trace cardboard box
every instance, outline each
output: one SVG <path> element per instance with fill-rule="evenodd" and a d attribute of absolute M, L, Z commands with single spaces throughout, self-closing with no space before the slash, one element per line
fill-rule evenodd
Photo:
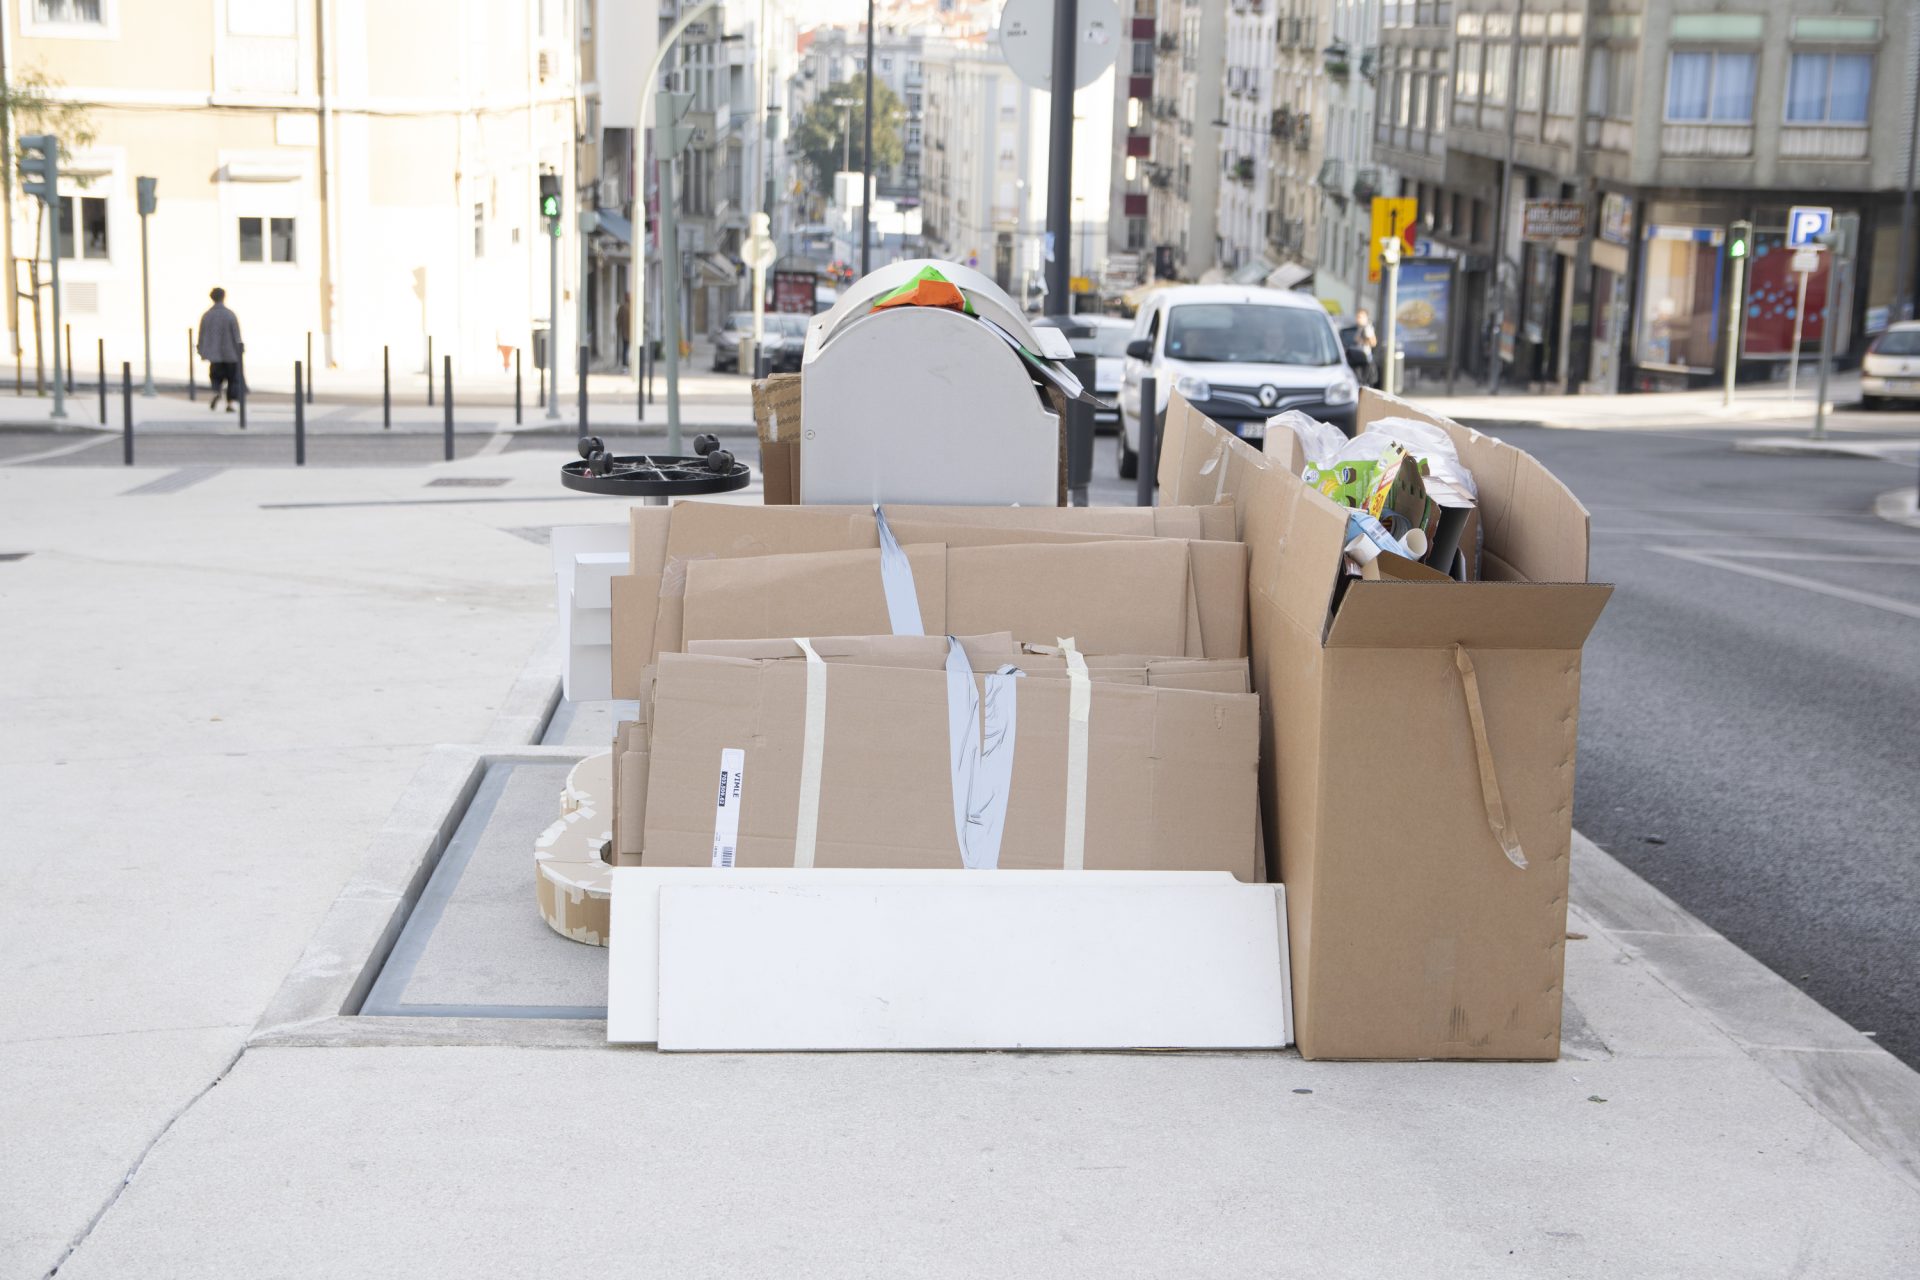
<path fill-rule="evenodd" d="M 617 724 L 613 750 L 612 812 L 612 837 L 611 860 L 615 865 L 639 865 L 644 829 L 649 742 L 649 726 L 643 721 L 627 721 Z M 649 709 L 643 701 L 640 714 L 646 715 Z"/>
<path fill-rule="evenodd" d="M 1203 602 L 1189 568 L 1189 542 L 1153 538 L 1133 541 L 948 548 L 936 543 L 903 548 L 912 572 L 923 634 L 935 636 L 1009 630 L 1018 640 L 1044 642 L 1072 636 L 1087 653 L 1143 653 L 1225 658 L 1242 656 L 1242 595 L 1232 574 Z M 688 562 L 678 649 L 695 640 L 884 634 L 891 624 L 878 551 L 849 551 Z M 1221 616 L 1218 647 L 1208 647 L 1204 622 L 1205 615 Z M 1237 543 L 1217 543 L 1237 566 L 1245 552 Z"/>
<path fill-rule="evenodd" d="M 1168 412 L 1159 477 L 1165 499 L 1179 503 L 1232 497 L 1249 551 L 1250 666 L 1262 699 L 1262 802 L 1272 868 L 1286 884 L 1300 1051 L 1309 1058 L 1550 1059 L 1558 1055 L 1581 647 L 1611 589 L 1587 583 L 1588 515 L 1569 491 L 1525 452 L 1363 390 L 1358 427 L 1386 415 L 1418 418 L 1447 428 L 1478 485 L 1484 582 L 1442 583 L 1381 577 L 1347 582 L 1334 611 L 1347 512 L 1299 481 L 1297 449 L 1269 457 L 1236 440 L 1176 396 Z M 1527 862 L 1516 866 L 1496 827 Z"/>
<path fill-rule="evenodd" d="M 1252 692 L 1245 659 L 1198 659 L 1129 655 L 1082 655 L 1092 681 L 1226 693 Z M 927 670 L 944 669 L 948 651 L 945 636 L 879 636 L 810 638 L 809 642 L 825 663 L 851 662 L 863 665 L 909 666 Z M 1057 646 L 1015 644 L 1011 632 L 988 635 L 958 637 L 975 671 L 989 671 L 1004 663 L 1014 665 L 1029 677 L 1067 679 L 1067 660 Z M 791 638 L 689 641 L 687 653 L 765 661 L 782 660 L 799 661 L 803 656 Z"/>
<path fill-rule="evenodd" d="M 689 561 L 874 548 L 879 545 L 872 509 L 857 507 L 755 507 L 733 504 L 682 502 L 670 508 L 641 506 L 630 509 L 629 576 L 611 581 L 613 696 L 635 698 L 641 672 L 657 652 L 681 649 L 681 616 Z M 1200 603 L 1207 605 L 1199 623 L 1213 640 L 1208 652 L 1243 652 L 1244 636 L 1244 591 L 1232 585 L 1244 581 L 1244 550 L 1223 544 L 1234 536 L 1235 514 L 1230 506 L 1213 505 L 1183 508 L 1064 508 L 888 507 L 889 523 L 908 525 L 919 538 L 937 531 L 954 535 L 954 545 L 994 545 L 1041 540 L 1055 541 L 1102 534 L 1123 537 L 1164 537 L 1224 543 L 1197 548 L 1189 554 Z M 835 634 L 868 628 L 836 627 Z"/>
<path fill-rule="evenodd" d="M 1092 682 L 1088 690 L 1084 849 L 1089 869 L 1223 870 L 1246 882 L 1258 881 L 1256 772 L 1258 700 L 1252 696 Z M 716 797 L 726 751 L 739 751 L 736 867 L 793 866 L 807 721 L 807 663 L 668 653 L 656 667 L 643 865 L 711 866 L 716 842 Z M 826 669 L 820 752 L 816 867 L 959 867 L 946 671 L 838 663 Z M 1012 776 L 998 865 L 1005 869 L 1061 868 L 1066 858 L 1070 681 L 1038 678 L 1015 680 Z"/>
<path fill-rule="evenodd" d="M 752 402 L 759 443 L 764 503 L 768 505 L 791 505 L 799 502 L 800 437 L 802 400 L 799 373 L 782 373 L 752 383 Z"/>

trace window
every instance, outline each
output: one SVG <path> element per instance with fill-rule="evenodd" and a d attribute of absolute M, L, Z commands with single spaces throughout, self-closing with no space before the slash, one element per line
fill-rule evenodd
<path fill-rule="evenodd" d="M 1132 48 L 1131 63 L 1133 75 L 1143 76 L 1152 74 L 1154 62 L 1154 48 L 1150 41 L 1135 41 Z"/>
<path fill-rule="evenodd" d="M 1751 123 L 1757 56 L 1751 53 L 1711 52 L 1675 52 L 1670 55 L 1665 118 L 1674 122 Z"/>
<path fill-rule="evenodd" d="M 1786 120 L 1791 123 L 1818 124 L 1863 124 L 1867 123 L 1872 64 L 1871 54 L 1824 53 L 1794 53 L 1791 58 L 1787 89 Z"/>
<path fill-rule="evenodd" d="M 1479 98 L 1482 57 L 1482 47 L 1478 41 L 1463 40 L 1458 43 L 1456 55 L 1455 100 L 1474 101 Z"/>
<path fill-rule="evenodd" d="M 1578 91 L 1578 47 L 1574 45 L 1556 45 L 1549 51 L 1549 63 L 1548 110 L 1551 115 L 1569 117 L 1575 114 Z"/>
<path fill-rule="evenodd" d="M 1482 81 L 1482 101 L 1494 105 L 1504 105 L 1507 101 L 1512 55 L 1511 45 L 1507 43 L 1488 44 L 1486 51 L 1484 75 Z"/>
<path fill-rule="evenodd" d="M 109 259 L 107 199 L 98 197 L 78 197 L 80 205 L 80 256 L 86 259 Z M 74 230 L 74 203 L 77 197 L 63 196 L 59 200 L 58 231 L 59 256 L 71 260 L 75 255 Z"/>
<path fill-rule="evenodd" d="M 239 261 L 244 262 L 259 262 L 292 263 L 296 261 L 295 246 L 295 220 L 290 217 L 275 217 L 264 219 L 257 217 L 242 217 L 238 219 L 239 241 Z"/>
<path fill-rule="evenodd" d="M 1587 114 L 1593 117 L 1605 117 L 1608 113 L 1608 98 L 1612 52 L 1608 46 L 1596 45 L 1590 50 L 1588 67 Z"/>
<path fill-rule="evenodd" d="M 1542 102 L 1542 83 L 1544 59 L 1544 49 L 1536 44 L 1528 44 L 1521 47 L 1517 107 L 1523 111 L 1538 111 Z"/>
<path fill-rule="evenodd" d="M 34 0 L 33 15 L 36 22 L 45 24 L 104 25 L 103 0 Z"/>
<path fill-rule="evenodd" d="M 476 202 L 473 207 L 473 254 L 475 258 L 483 257 L 485 252 L 485 206 L 483 202 Z"/>

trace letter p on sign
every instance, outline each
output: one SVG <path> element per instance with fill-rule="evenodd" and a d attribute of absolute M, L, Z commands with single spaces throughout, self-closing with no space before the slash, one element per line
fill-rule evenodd
<path fill-rule="evenodd" d="M 1832 225 L 1833 213 L 1831 207 L 1795 206 L 1789 212 L 1787 246 L 1794 247 L 1813 244 L 1817 237 L 1829 231 Z"/>

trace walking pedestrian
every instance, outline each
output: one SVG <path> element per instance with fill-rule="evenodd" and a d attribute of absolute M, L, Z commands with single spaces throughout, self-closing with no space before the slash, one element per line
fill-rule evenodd
<path fill-rule="evenodd" d="M 615 323 L 618 348 L 618 356 L 620 368 L 623 372 L 630 368 L 631 322 L 629 304 L 626 298 L 622 297 L 616 309 Z"/>
<path fill-rule="evenodd" d="M 1355 313 L 1355 336 L 1357 344 L 1367 353 L 1369 364 L 1365 381 L 1372 387 L 1378 388 L 1380 384 L 1380 374 L 1377 350 L 1378 346 L 1378 336 L 1367 308 L 1358 308 Z"/>
<path fill-rule="evenodd" d="M 234 412 L 237 402 L 245 398 L 246 392 L 242 363 L 243 348 L 237 315 L 225 305 L 226 290 L 216 286 L 209 293 L 213 305 L 201 317 L 197 342 L 198 355 L 209 362 L 209 379 L 212 390 L 209 411 L 217 409 L 224 390 L 227 400 L 227 412 Z"/>

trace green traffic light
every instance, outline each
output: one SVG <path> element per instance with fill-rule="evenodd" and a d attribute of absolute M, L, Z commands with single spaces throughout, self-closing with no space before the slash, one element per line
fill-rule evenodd
<path fill-rule="evenodd" d="M 542 197 L 541 204 L 542 215 L 549 218 L 557 218 L 560 212 L 559 199 L 557 195 L 547 195 Z"/>
<path fill-rule="evenodd" d="M 1747 251 L 1747 243 L 1745 239 L 1735 239 L 1730 243 L 1729 253 L 1732 258 L 1745 258 Z"/>

